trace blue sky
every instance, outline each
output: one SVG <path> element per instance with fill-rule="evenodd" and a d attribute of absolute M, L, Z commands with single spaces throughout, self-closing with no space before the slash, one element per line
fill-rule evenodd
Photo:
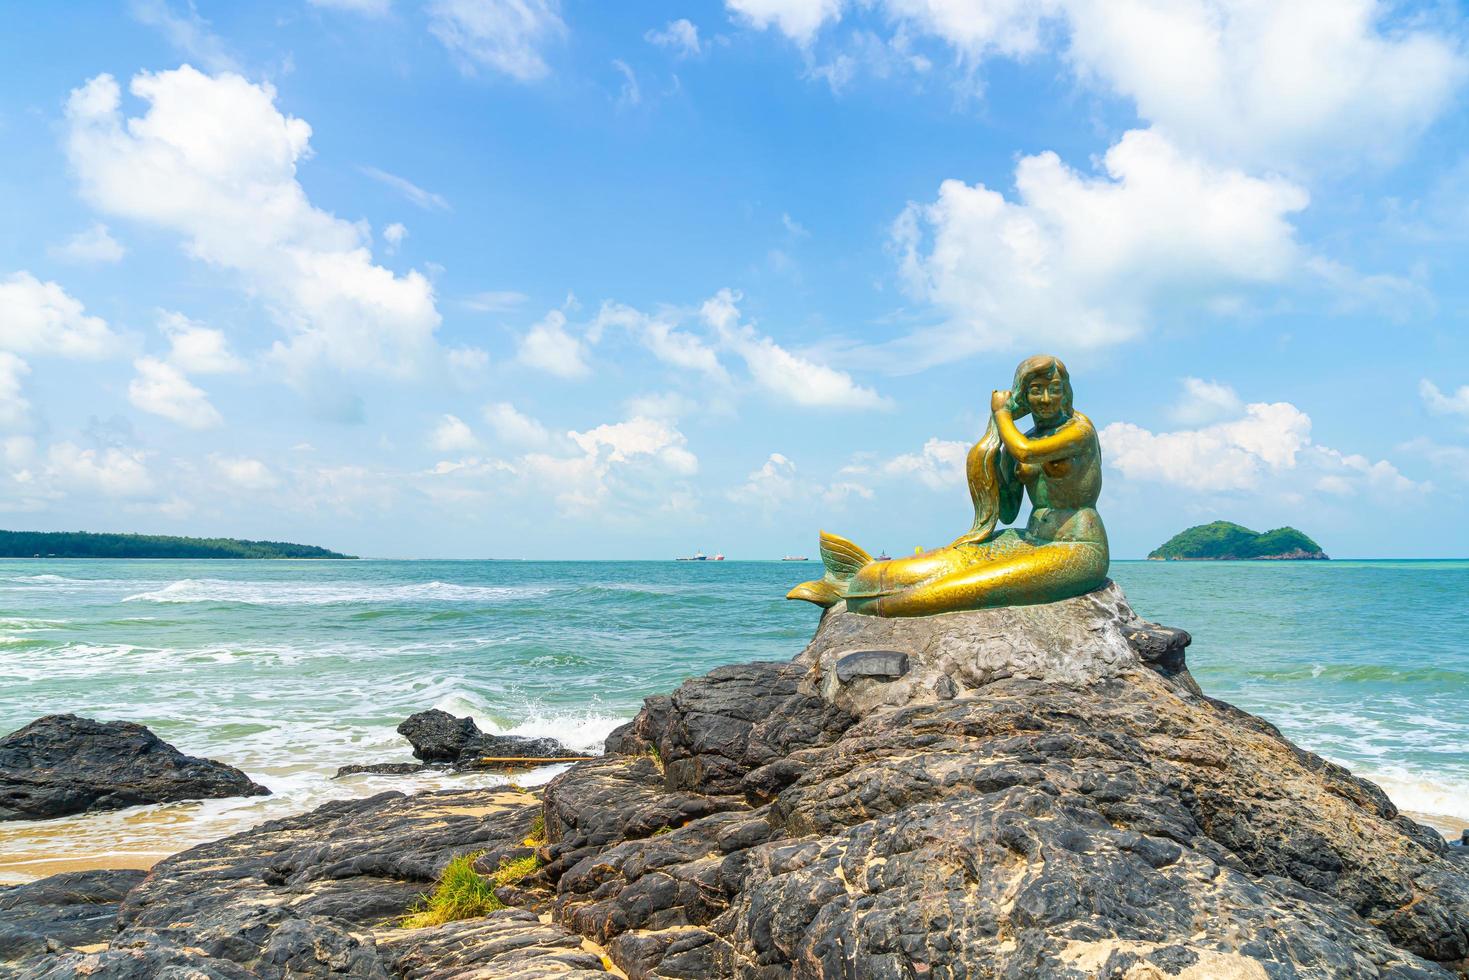
<path fill-rule="evenodd" d="M 1469 303 L 1469 49 L 1463 7 L 1318 0 L 1281 5 L 1231 0 L 736 0 L 681 4 L 506 0 L 285 0 L 248 4 L 140 0 L 9 9 L 0 49 L 0 526 L 277 537 L 392 557 L 664 557 L 699 549 L 750 558 L 813 552 L 818 526 L 892 553 L 947 542 L 971 520 L 959 462 L 1019 359 L 1046 350 L 1069 362 L 1080 408 L 1100 426 L 1107 470 L 1101 507 L 1117 557 L 1139 557 L 1185 525 L 1223 517 L 1260 528 L 1296 524 L 1340 557 L 1468 555 Z"/>

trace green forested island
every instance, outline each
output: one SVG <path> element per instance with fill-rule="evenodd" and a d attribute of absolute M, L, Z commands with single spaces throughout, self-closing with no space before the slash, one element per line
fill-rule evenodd
<path fill-rule="evenodd" d="M 349 559 L 357 557 L 334 552 L 320 547 L 285 542 L 131 534 L 76 532 L 29 532 L 0 530 L 0 558 L 52 557 L 57 558 L 270 559 Z"/>
<path fill-rule="evenodd" d="M 1176 535 L 1147 556 L 1151 560 L 1324 560 L 1328 558 L 1317 543 L 1301 531 L 1287 526 L 1260 533 L 1230 522 L 1217 521 L 1192 527 Z"/>

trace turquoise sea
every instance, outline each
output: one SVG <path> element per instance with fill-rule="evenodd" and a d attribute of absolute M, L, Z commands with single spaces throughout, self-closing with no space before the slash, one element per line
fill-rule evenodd
<path fill-rule="evenodd" d="M 816 608 L 782 600 L 785 590 L 814 571 L 813 565 L 776 562 L 533 562 L 493 561 L 227 562 L 229 561 L 0 561 L 0 734 L 53 711 L 142 722 L 185 751 L 234 763 L 276 792 L 268 799 L 149 807 L 92 817 L 0 824 L 0 882 L 49 873 L 70 862 L 127 866 L 332 798 L 500 777 L 329 777 L 346 763 L 409 760 L 409 748 L 393 729 L 407 714 L 432 706 L 475 717 L 485 730 L 557 737 L 579 749 L 595 749 L 609 730 L 635 713 L 644 696 L 664 692 L 716 665 L 753 659 L 788 659 L 800 650 L 816 624 Z M 1266 717 L 1300 744 L 1379 782 L 1402 808 L 1469 825 L 1469 561 L 1334 561 L 1327 563 L 1114 563 L 1113 574 L 1142 616 L 1192 631 L 1189 665 L 1206 691 Z M 521 782 L 544 781 L 555 770 L 543 770 Z"/>

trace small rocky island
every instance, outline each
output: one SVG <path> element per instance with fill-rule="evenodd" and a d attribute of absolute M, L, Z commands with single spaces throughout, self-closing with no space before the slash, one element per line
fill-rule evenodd
<path fill-rule="evenodd" d="M 1328 560 L 1328 556 L 1314 540 L 1295 528 L 1287 526 L 1261 533 L 1227 521 L 1217 521 L 1207 524 L 1194 526 L 1174 536 L 1147 556 L 1149 560 Z"/>
<path fill-rule="evenodd" d="M 332 551 L 321 547 L 287 542 L 122 533 L 66 532 L 41 532 L 0 530 L 0 558 L 183 559 L 350 559 L 357 557 Z"/>

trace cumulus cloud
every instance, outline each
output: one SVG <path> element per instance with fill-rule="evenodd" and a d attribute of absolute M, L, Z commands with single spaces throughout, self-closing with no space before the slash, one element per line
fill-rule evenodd
<path fill-rule="evenodd" d="M 650 30 L 643 35 L 648 42 L 658 46 L 670 49 L 680 56 L 692 56 L 700 53 L 701 47 L 697 26 L 685 18 L 680 18 L 669 22 L 663 30 Z"/>
<path fill-rule="evenodd" d="M 676 314 L 650 315 L 623 304 L 608 302 L 603 304 L 592 326 L 592 334 L 597 337 L 610 328 L 622 329 L 639 342 L 660 361 L 682 370 L 696 372 L 715 382 L 728 383 L 729 375 L 719 360 L 716 352 L 703 338 L 679 328 Z"/>
<path fill-rule="evenodd" d="M 1363 490 L 1385 492 L 1424 491 L 1432 485 L 1409 480 L 1390 461 L 1372 461 L 1359 454 L 1346 453 L 1312 442 L 1310 416 L 1288 402 L 1245 404 L 1241 417 L 1198 428 L 1156 433 L 1129 422 L 1113 422 L 1100 431 L 1104 461 L 1126 478 L 1171 484 L 1195 491 L 1214 493 L 1264 491 L 1298 494 L 1309 488 L 1339 495 L 1351 495 Z"/>
<path fill-rule="evenodd" d="M 566 32 L 558 0 L 434 0 L 429 6 L 429 30 L 449 51 L 465 74 L 473 75 L 481 68 L 487 68 L 522 82 L 536 81 L 550 72 L 542 53 L 546 45 L 564 36 Z"/>
<path fill-rule="evenodd" d="M 139 409 L 168 419 L 191 429 L 206 429 L 222 424 L 222 417 L 209 401 L 204 391 L 193 384 L 173 365 L 153 357 L 143 357 L 134 361 L 136 375 L 129 385 L 128 394 L 130 402 Z"/>
<path fill-rule="evenodd" d="M 0 429 L 16 429 L 25 425 L 29 417 L 29 403 L 23 392 L 23 377 L 29 373 L 29 368 L 25 361 L 11 353 L 0 351 Z"/>
<path fill-rule="evenodd" d="M 549 435 L 545 427 L 537 420 L 521 412 L 508 402 L 500 402 L 485 406 L 483 413 L 484 418 L 500 441 L 511 444 L 533 446 L 545 444 L 549 439 Z"/>
<path fill-rule="evenodd" d="M 479 444 L 470 427 L 454 414 L 444 414 L 428 438 L 430 447 L 438 452 L 447 453 L 472 451 Z"/>
<path fill-rule="evenodd" d="M 965 463 L 970 445 L 960 441 L 929 438 L 918 453 L 901 454 L 875 466 L 861 466 L 847 467 L 843 472 L 866 472 L 889 478 L 915 478 L 929 489 L 946 490 L 966 484 Z"/>
<path fill-rule="evenodd" d="M 178 312 L 164 310 L 159 312 L 158 327 L 169 341 L 170 347 L 167 360 L 182 371 L 200 374 L 218 374 L 244 371 L 244 363 L 233 354 L 223 331 L 209 327 Z"/>
<path fill-rule="evenodd" d="M 866 409 L 888 407 L 890 402 L 871 389 L 857 384 L 849 374 L 786 350 L 769 337 L 758 334 L 752 326 L 739 323 L 738 296 L 726 288 L 701 305 L 701 315 L 720 338 L 723 344 L 743 359 L 755 384 L 795 404 L 814 407 Z"/>
<path fill-rule="evenodd" d="M 1243 402 L 1231 386 L 1217 382 L 1187 376 L 1181 383 L 1183 390 L 1180 398 L 1170 411 L 1171 418 L 1182 425 L 1199 425 L 1239 415 L 1243 412 Z"/>
<path fill-rule="evenodd" d="M 1050 45 L 1065 58 L 1081 82 L 1133 101 L 1140 116 L 1185 149 L 1224 163 L 1300 173 L 1321 166 L 1340 167 L 1356 160 L 1391 161 L 1449 107 L 1469 72 L 1462 43 L 1427 20 L 1392 22 L 1393 8 L 1376 0 L 1300 0 L 1280 4 L 1249 0 L 862 0 L 726 0 L 726 7 L 756 28 L 775 27 L 801 45 L 810 45 L 821 28 L 859 7 L 874 8 L 894 26 L 894 40 L 928 36 L 949 45 L 969 67 L 990 54 L 1022 58 Z"/>
<path fill-rule="evenodd" d="M 587 362 L 587 344 L 579 337 L 573 336 L 566 328 L 566 315 L 558 310 L 552 310 L 520 339 L 518 356 L 522 363 L 562 378 L 575 379 L 587 376 L 591 372 Z"/>
<path fill-rule="evenodd" d="M 214 455 L 209 457 L 215 473 L 229 485 L 240 490 L 251 491 L 260 491 L 272 489 L 280 485 L 280 478 L 263 462 L 255 458 Z"/>
<path fill-rule="evenodd" d="M 1420 396 L 1428 410 L 1434 414 L 1456 416 L 1469 421 L 1469 385 L 1460 386 L 1456 391 L 1446 394 L 1433 382 L 1427 379 L 1421 379 L 1419 387 Z"/>
<path fill-rule="evenodd" d="M 345 371 L 400 375 L 412 374 L 430 353 L 439 318 L 429 281 L 416 270 L 399 277 L 371 260 L 366 227 L 347 222 L 313 206 L 296 178 L 296 164 L 309 155 L 310 125 L 277 110 L 274 89 L 226 72 L 212 77 L 186 65 L 176 70 L 135 75 L 128 90 L 149 105 L 144 115 L 124 119 L 119 85 L 110 75 L 100 75 L 72 92 L 67 104 L 67 151 L 85 198 L 101 211 L 179 233 L 190 256 L 240 275 L 244 288 L 261 297 L 288 336 L 273 351 L 289 369 L 299 373 L 321 364 Z"/>
<path fill-rule="evenodd" d="M 764 29 L 773 26 L 799 44 L 809 44 L 824 24 L 840 19 L 844 0 L 726 0 L 727 8 L 753 27 Z"/>
<path fill-rule="evenodd" d="M 798 478 L 796 464 L 779 452 L 771 453 L 761 466 L 749 474 L 745 483 L 729 491 L 727 495 L 733 502 L 745 504 L 756 504 L 767 509 L 772 509 L 804 493 L 807 489 Z"/>
<path fill-rule="evenodd" d="M 1216 159 L 1269 168 L 1294 168 L 1325 163 L 1340 165 L 1345 158 L 1392 159 L 1448 107 L 1467 74 L 1463 48 L 1454 38 L 1420 27 L 1384 26 L 1389 7 L 1374 0 L 1295 0 L 1289 3 L 1262 3 L 1249 0 L 1061 0 L 1071 30 L 1068 55 L 1081 77 L 1099 83 L 1136 102 L 1139 114 L 1181 144 Z"/>
<path fill-rule="evenodd" d="M 1058 347 L 1097 348 L 1134 338 L 1147 327 L 1152 304 L 1178 291 L 1204 297 L 1247 285 L 1280 281 L 1296 268 L 1301 256 L 1288 217 L 1309 202 L 1305 190 L 1280 178 L 1254 178 L 1238 170 L 1217 168 L 1182 153 L 1157 131 L 1132 130 L 1105 154 L 1102 175 L 1078 174 L 1050 152 L 1022 158 L 1016 168 L 1016 201 L 983 185 L 945 180 L 934 203 L 910 205 L 895 223 L 893 235 L 907 289 L 948 317 L 945 326 L 913 338 L 915 368 L 979 351 L 1006 348 L 1040 324 Z"/>
<path fill-rule="evenodd" d="M 39 280 L 23 270 L 0 280 L 0 349 L 23 354 L 46 354 L 80 358 L 99 358 L 111 353 L 118 339 L 101 318 L 87 314 L 82 303 L 68 294 L 56 282 Z"/>
<path fill-rule="evenodd" d="M 105 224 L 97 223 L 90 228 L 71 237 L 61 244 L 49 247 L 47 251 L 50 256 L 62 261 L 83 264 L 107 264 L 119 262 L 126 254 L 125 248 L 113 238 Z"/>
<path fill-rule="evenodd" d="M 667 421 L 635 417 L 622 422 L 601 425 L 585 431 L 571 431 L 566 434 L 581 453 L 573 455 L 530 453 L 520 458 L 513 468 L 552 495 L 563 511 L 575 514 L 594 512 L 617 497 L 646 499 L 669 479 L 692 477 L 698 470 L 698 458 L 686 448 L 685 435 Z"/>
<path fill-rule="evenodd" d="M 45 458 L 45 476 L 56 486 L 64 491 L 88 492 L 117 497 L 138 497 L 150 493 L 154 486 L 143 452 L 123 448 L 83 449 L 70 442 L 61 442 L 50 447 Z"/>

